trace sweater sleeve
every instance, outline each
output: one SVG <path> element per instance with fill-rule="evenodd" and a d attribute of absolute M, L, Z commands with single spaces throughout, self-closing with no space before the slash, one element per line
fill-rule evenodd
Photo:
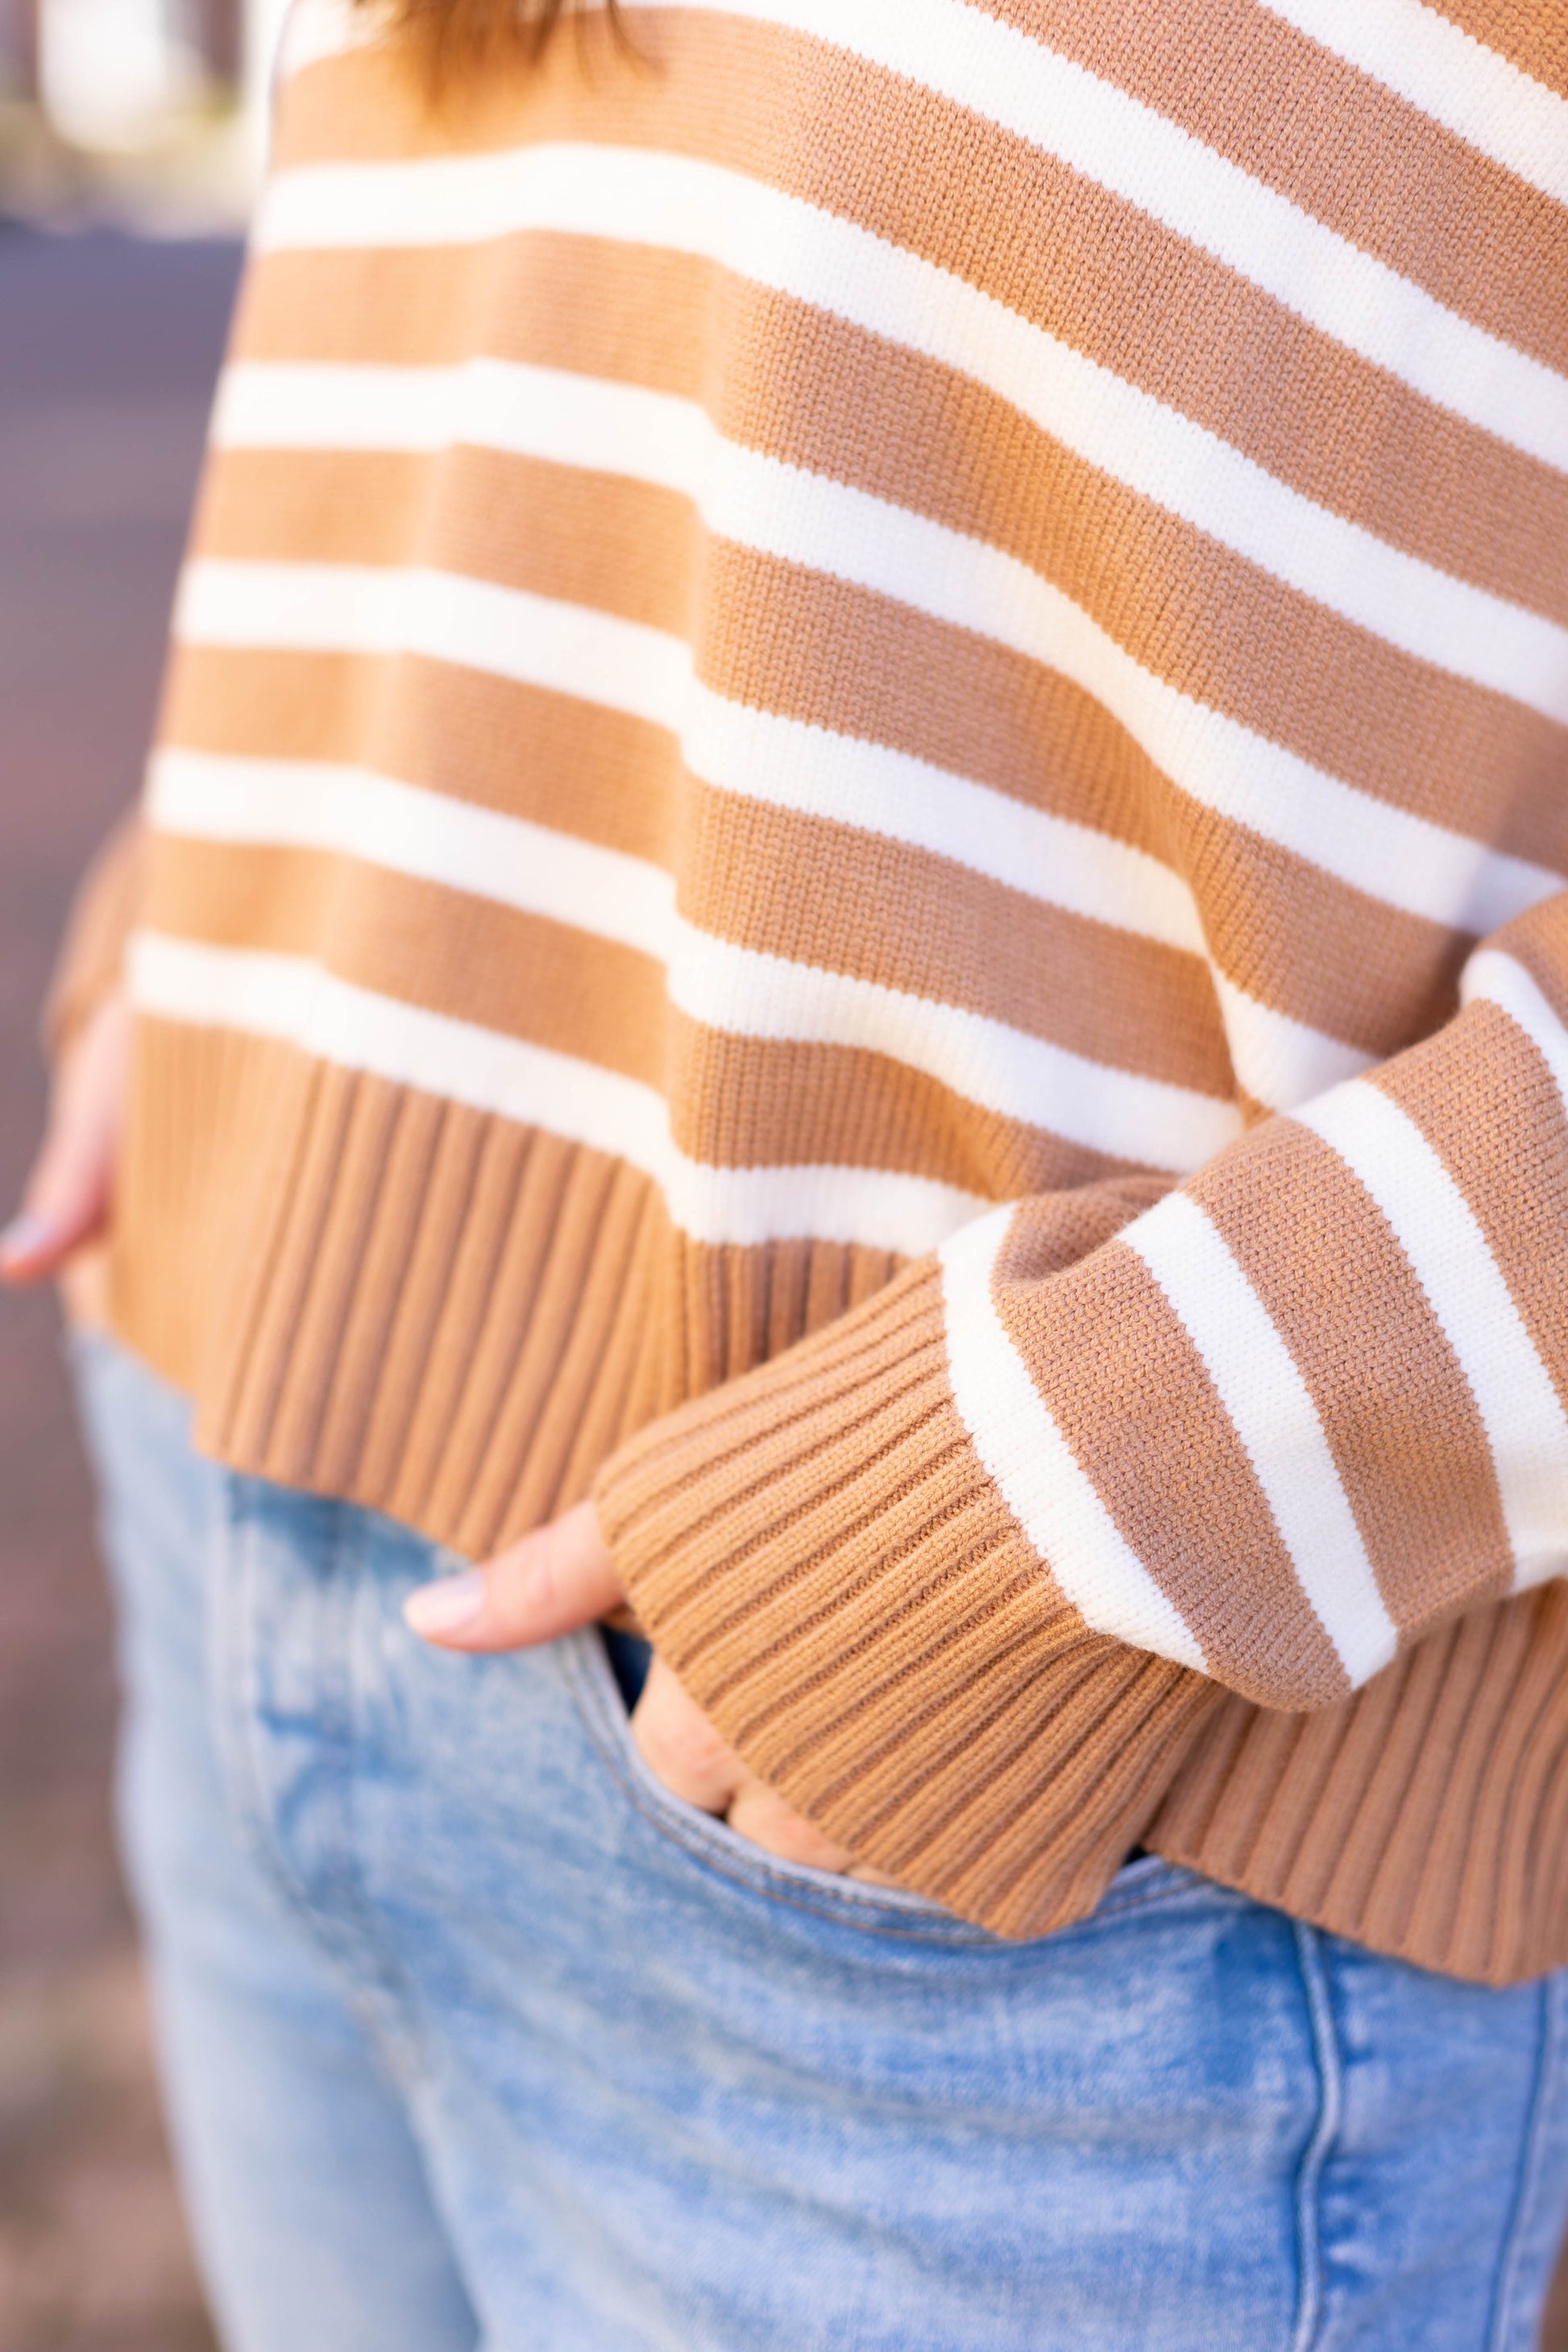
<path fill-rule="evenodd" d="M 143 861 L 143 832 L 139 814 L 133 810 L 122 817 L 99 848 L 79 887 L 50 986 L 44 1016 L 45 1044 L 57 1059 L 84 1022 L 120 982 L 126 944 L 136 919 Z"/>
<path fill-rule="evenodd" d="M 1470 956 L 1456 1015 L 1440 1032 L 1352 1082 L 1255 1127 L 1184 1184 L 1141 1202 L 1123 1185 L 1021 1201 L 980 1218 L 865 1305 L 777 1360 L 648 1428 L 608 1463 L 596 1486 L 602 1519 L 640 1619 L 689 1689 L 753 1768 L 862 1858 L 1004 1934 L 1038 1933 L 1089 1908 L 1225 1691 L 1283 1712 L 1333 1706 L 1444 1620 L 1568 1569 L 1568 892 L 1521 917 Z"/>

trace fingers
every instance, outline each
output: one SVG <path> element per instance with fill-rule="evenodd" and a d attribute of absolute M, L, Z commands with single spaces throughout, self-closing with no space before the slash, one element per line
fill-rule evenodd
<path fill-rule="evenodd" d="M 653 1773 L 675 1796 L 701 1811 L 727 1820 L 730 1827 L 760 1847 L 784 1860 L 837 1873 L 846 1872 L 854 1859 L 752 1773 L 684 1689 L 670 1668 L 656 1656 L 631 1722 L 638 1748 Z"/>
<path fill-rule="evenodd" d="M 434 1644 L 468 1652 L 498 1652 L 529 1647 L 548 1642 L 603 1617 L 625 1598 L 592 1502 L 584 1502 L 497 1556 L 488 1564 L 425 1586 L 411 1595 L 403 1612 L 411 1629 Z"/>
<path fill-rule="evenodd" d="M 121 999 L 103 1004 L 80 1034 L 60 1076 L 46 1140 L 26 1189 L 22 1211 L 0 1234 L 0 1279 L 16 1286 L 40 1281 L 57 1273 L 71 1255 L 104 1229 L 110 1203 L 121 1128 L 130 1050 L 130 1013 Z"/>
<path fill-rule="evenodd" d="M 656 1654 L 631 1721 L 634 1736 L 646 1761 L 658 1779 L 679 1799 L 703 1811 L 721 1817 L 728 1813 L 731 1802 L 749 1775 L 746 1767 L 686 1692 L 671 1669 Z"/>
<path fill-rule="evenodd" d="M 584 1503 L 513 1546 L 486 1565 L 426 1585 L 409 1597 L 404 1614 L 412 1630 L 435 1645 L 472 1653 L 500 1652 L 541 1644 L 606 1616 L 625 1597 L 592 1503 Z M 656 1655 L 631 1722 L 635 1739 L 648 1767 L 674 1796 L 699 1810 L 727 1821 L 740 1834 L 784 1860 L 837 1873 L 849 1871 L 854 1858 L 754 1776 L 684 1689 L 672 1670 Z"/>
<path fill-rule="evenodd" d="M 731 1829 L 780 1859 L 839 1874 L 848 1872 L 854 1861 L 850 1851 L 833 1841 L 763 1782 L 749 1774 L 733 1799 L 727 1818 Z"/>

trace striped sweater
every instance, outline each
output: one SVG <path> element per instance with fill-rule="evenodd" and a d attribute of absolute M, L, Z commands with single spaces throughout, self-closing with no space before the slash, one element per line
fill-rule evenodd
<path fill-rule="evenodd" d="M 200 1442 L 226 1463 L 379 1507 L 476 1555 L 592 1489 L 639 1617 L 694 1696 L 760 1772 L 867 1862 L 1009 1936 L 1082 1916 L 1135 1841 L 1336 1929 L 1452 1972 L 1506 1980 L 1568 1957 L 1568 29 L 1544 0 L 633 0 L 629 56 L 595 34 L 433 111 L 362 14 L 302 0 L 175 630 L 128 964 L 140 1045 L 111 1279 L 118 1328 L 197 1401 Z"/>

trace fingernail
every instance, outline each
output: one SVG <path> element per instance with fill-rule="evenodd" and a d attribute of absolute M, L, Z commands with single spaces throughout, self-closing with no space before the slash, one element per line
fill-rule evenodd
<path fill-rule="evenodd" d="M 405 1603 L 404 1619 L 417 1634 L 427 1637 L 458 1632 L 473 1624 L 482 1612 L 487 1582 L 479 1570 L 470 1570 L 438 1580 L 415 1591 Z"/>
<path fill-rule="evenodd" d="M 37 1255 L 52 1238 L 54 1227 L 48 1219 L 33 1213 L 23 1213 L 12 1220 L 0 1233 L 0 1265 Z"/>

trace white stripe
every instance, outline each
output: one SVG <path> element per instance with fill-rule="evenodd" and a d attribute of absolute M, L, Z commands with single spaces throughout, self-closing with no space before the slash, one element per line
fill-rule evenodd
<path fill-rule="evenodd" d="M 1568 102 L 1421 0 L 1260 0 L 1260 5 L 1393 91 L 1510 172 L 1560 204 L 1568 205 Z"/>
<path fill-rule="evenodd" d="M 692 656 L 685 639 L 588 608 L 455 574 L 421 569 L 237 562 L 207 558 L 187 564 L 175 601 L 174 632 L 183 642 L 226 647 L 374 655 L 412 654 L 555 691 L 667 728 L 678 719 L 689 688 Z"/>
<path fill-rule="evenodd" d="M 693 677 L 688 643 L 609 614 L 446 574 L 390 572 L 334 567 L 241 565 L 206 562 L 188 567 L 176 610 L 176 632 L 185 642 L 386 654 L 406 649 L 613 709 L 678 735 L 686 766 L 710 788 L 870 832 L 942 856 L 1046 903 L 1201 956 L 1205 950 L 1201 921 L 1189 887 L 1167 867 L 1138 850 L 889 748 L 721 698 Z"/>
<path fill-rule="evenodd" d="M 826 1166 L 721 1168 L 693 1160 L 675 1147 L 663 1098 L 651 1088 L 599 1066 L 358 989 L 300 958 L 215 948 L 142 931 L 131 944 L 129 988 L 140 1009 L 165 1019 L 285 1041 L 321 1059 L 532 1126 L 626 1160 L 658 1185 L 676 1223 L 695 1240 L 749 1247 L 777 1239 L 814 1237 L 921 1256 L 986 1206 L 973 1195 L 925 1179 L 874 1170 Z"/>
<path fill-rule="evenodd" d="M 163 834 L 226 843 L 316 850 L 342 855 L 590 932 L 668 963 L 678 930 L 671 876 L 647 861 L 517 817 L 394 781 L 367 770 L 323 763 L 228 758 L 165 747 L 150 762 L 146 807 L 148 821 Z"/>
<path fill-rule="evenodd" d="M 1120 1237 L 1142 1258 L 1185 1329 L 1206 1370 L 1252 1466 L 1306 1596 L 1354 1687 L 1370 1678 L 1393 1658 L 1398 1641 L 1310 1391 L 1283 1339 L 1224 1240 L 1197 1202 L 1176 1192 L 1124 1229 Z"/>
<path fill-rule="evenodd" d="M 1068 677 L 1102 704 L 1173 782 L 1201 805 L 1260 835 L 1381 901 L 1445 926 L 1485 934 L 1563 887 L 1563 877 L 1487 847 L 1362 793 L 1151 676 L 1066 597 L 1006 555 L 856 492 L 746 453 L 731 453 L 742 481 L 715 481 L 703 502 L 716 530 L 788 562 L 819 565 L 829 555 L 836 576 L 1004 645 Z M 187 642 L 328 651 L 414 652 L 569 694 L 679 731 L 692 672 L 686 642 L 644 626 L 519 591 L 428 571 L 239 562 L 206 558 L 188 566 L 176 605 L 175 632 Z"/>
<path fill-rule="evenodd" d="M 1568 1565 L 1568 1420 L 1470 1207 L 1439 1157 L 1415 1123 L 1375 1087 L 1359 1080 L 1292 1114 L 1331 1146 L 1359 1180 L 1389 1223 L 1459 1361 L 1489 1442 L 1520 1588 L 1559 1575 Z"/>
<path fill-rule="evenodd" d="M 972 103 L 1208 250 L 1319 329 L 1486 432 L 1558 467 L 1568 467 L 1568 380 L 1478 328 L 1137 101 L 960 0 L 801 0 L 801 5 L 737 11 L 782 20 L 819 15 L 834 37 L 867 55 L 909 49 L 916 18 L 946 43 L 946 56 L 931 56 L 929 39 L 913 41 L 934 75 L 974 89 Z M 468 246 L 534 227 L 691 251 L 852 319 L 879 285 L 922 283 L 940 271 L 802 201 L 700 161 L 615 147 L 563 145 L 408 162 L 305 166 L 280 173 L 265 193 L 256 231 L 261 250 Z M 1031 89 L 1007 90 L 1010 66 Z M 893 267 L 876 267 L 877 247 Z"/>
<path fill-rule="evenodd" d="M 1168 866 L 1135 847 L 889 747 L 726 700 L 694 680 L 688 689 L 680 741 L 685 765 L 710 788 L 888 838 L 951 861 L 1040 902 L 1200 957 L 1207 955 L 1202 922 L 1189 885 Z"/>
<path fill-rule="evenodd" d="M 953 1402 L 981 1463 L 1064 1594 L 1093 1630 L 1202 1672 L 1205 1669 L 1202 1649 L 1177 1611 L 1130 1548 L 1043 1402 L 1001 1320 L 994 1295 L 994 1266 L 1015 1212 L 1005 1207 L 961 1229 L 942 1248 L 945 1336 Z"/>
<path fill-rule="evenodd" d="M 974 1013 L 853 977 L 750 951 L 684 927 L 668 978 L 670 1000 L 692 1019 L 723 1032 L 772 1042 L 843 1047 L 879 1054 L 937 1080 L 959 1097 L 1001 1117 L 1039 1128 L 1089 1150 L 1179 1173 L 1200 1165 L 1240 1132 L 1241 1119 L 1233 1104 L 1092 1060 Z"/>
<path fill-rule="evenodd" d="M 1094 1061 L 977 1013 L 855 976 L 788 961 L 715 938 L 678 917 L 671 877 L 657 866 L 560 832 L 355 770 L 230 761 L 165 751 L 152 766 L 150 816 L 166 833 L 331 850 L 490 899 L 645 952 L 667 967 L 668 1000 L 696 1023 L 732 1036 L 878 1053 L 933 1078 L 962 1099 L 1096 1151 L 1182 1173 L 1203 1162 L 1240 1130 L 1233 1104 Z"/>
<path fill-rule="evenodd" d="M 1211 961 L 1211 970 L 1238 1085 L 1255 1100 L 1273 1109 L 1289 1109 L 1367 1070 L 1378 1057 L 1311 1028 L 1246 994 Z"/>
<path fill-rule="evenodd" d="M 1534 979 L 1521 964 L 1501 950 L 1482 950 L 1468 959 L 1461 978 L 1460 1000 L 1463 1006 L 1484 1001 L 1497 1005 L 1523 1031 L 1546 1062 L 1564 1108 L 1568 1109 L 1568 1032 Z"/>
<path fill-rule="evenodd" d="M 1292 490 L 1213 435 L 930 266 L 873 240 L 876 270 L 889 278 L 922 272 L 930 284 L 889 291 L 878 329 L 976 374 L 1079 457 L 1331 611 L 1422 661 L 1568 723 L 1568 631 L 1400 551 Z M 219 446 L 425 452 L 463 443 L 651 481 L 702 503 L 704 488 L 737 461 L 700 405 L 644 388 L 528 365 L 484 359 L 443 368 L 237 363 L 221 384 L 213 429 Z M 829 221 L 831 237 L 864 235 Z"/>

